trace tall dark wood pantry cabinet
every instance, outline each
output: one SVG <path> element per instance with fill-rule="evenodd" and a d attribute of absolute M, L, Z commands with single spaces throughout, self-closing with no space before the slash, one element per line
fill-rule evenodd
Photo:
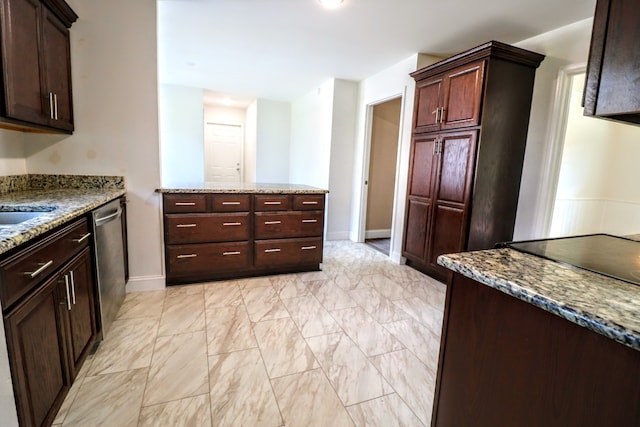
<path fill-rule="evenodd" d="M 443 281 L 449 278 L 450 272 L 437 264 L 437 258 L 440 254 L 491 248 L 498 242 L 512 239 L 519 192 L 535 72 L 545 56 L 494 41 L 493 41 L 421 69 L 411 74 L 416 81 L 416 87 L 403 252 L 408 264 Z"/>

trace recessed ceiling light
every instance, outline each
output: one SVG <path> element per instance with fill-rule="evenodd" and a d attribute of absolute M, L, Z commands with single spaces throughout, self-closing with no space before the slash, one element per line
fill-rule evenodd
<path fill-rule="evenodd" d="M 338 7 L 342 4 L 344 0 L 318 0 L 320 4 L 326 8 L 332 9 Z"/>

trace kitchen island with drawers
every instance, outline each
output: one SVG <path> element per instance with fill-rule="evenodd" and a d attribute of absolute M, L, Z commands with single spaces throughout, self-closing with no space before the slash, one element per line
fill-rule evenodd
<path fill-rule="evenodd" d="M 204 183 L 195 185 L 157 189 L 163 196 L 164 250 L 167 285 L 204 281 L 282 273 L 319 270 L 322 260 L 325 207 L 325 195 L 328 191 L 304 185 L 241 183 Z"/>
<path fill-rule="evenodd" d="M 434 404 L 432 426 L 498 426 L 640 426 L 640 285 L 508 248 L 441 255 L 437 262 L 454 272 L 452 280 L 448 283 Z M 616 251 L 603 253 L 615 263 L 623 263 Z M 640 270 L 639 257 L 631 267 Z"/>

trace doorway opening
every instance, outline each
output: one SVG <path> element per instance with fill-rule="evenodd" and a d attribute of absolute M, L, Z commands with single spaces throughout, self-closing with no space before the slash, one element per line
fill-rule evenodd
<path fill-rule="evenodd" d="M 204 151 L 204 159 L 205 165 L 204 170 L 205 182 L 242 182 L 243 148 L 243 129 L 242 125 L 222 123 L 207 122 L 205 126 Z"/>
<path fill-rule="evenodd" d="M 397 159 L 402 102 L 401 96 L 375 105 L 371 108 L 371 122 L 368 176 L 365 182 L 366 198 L 365 233 L 365 242 L 382 253 L 389 255 L 392 229 Z"/>

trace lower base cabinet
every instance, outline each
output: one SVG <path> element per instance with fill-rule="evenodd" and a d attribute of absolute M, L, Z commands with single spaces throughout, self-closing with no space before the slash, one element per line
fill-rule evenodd
<path fill-rule="evenodd" d="M 21 425 L 30 426 L 50 425 L 70 387 L 66 351 L 64 320 L 65 303 L 63 297 L 65 290 L 59 276 L 55 276 L 44 284 L 38 292 L 18 307 L 5 318 L 5 325 L 19 417 Z"/>
<path fill-rule="evenodd" d="M 640 426 L 640 352 L 528 303 L 456 273 L 447 288 L 443 326 L 432 421 L 433 427 L 466 426 L 482 427 L 510 426 Z"/>
<path fill-rule="evenodd" d="M 86 218 L 82 218 L 0 260 L 0 297 L 3 303 L 5 331 L 9 361 L 19 421 L 21 426 L 50 426 L 82 364 L 92 349 L 97 337 L 95 303 L 95 284 L 92 252 L 88 244 L 89 229 Z"/>
<path fill-rule="evenodd" d="M 169 285 L 272 274 L 319 270 L 323 251 L 325 193 L 267 193 L 263 194 L 213 193 L 169 193 L 163 195 L 166 279 Z"/>

